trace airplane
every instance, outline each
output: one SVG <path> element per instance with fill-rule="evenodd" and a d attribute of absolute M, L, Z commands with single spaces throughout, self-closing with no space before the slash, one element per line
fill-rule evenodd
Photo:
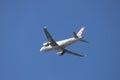
<path fill-rule="evenodd" d="M 57 53 L 58 56 L 61 56 L 65 54 L 66 53 L 81 57 L 85 57 L 86 55 L 76 53 L 69 50 L 65 49 L 68 45 L 69 46 L 78 41 L 82 41 L 83 42 L 88 43 L 88 41 L 84 40 L 82 36 L 83 32 L 85 28 L 86 27 L 82 27 L 77 34 L 74 32 L 73 31 L 73 35 L 74 37 L 59 41 L 56 42 L 52 37 L 50 33 L 48 31 L 46 27 L 44 27 L 43 30 L 44 31 L 47 38 L 48 42 L 43 43 L 43 47 L 40 49 L 40 52 L 46 52 L 55 50 L 59 51 Z"/>

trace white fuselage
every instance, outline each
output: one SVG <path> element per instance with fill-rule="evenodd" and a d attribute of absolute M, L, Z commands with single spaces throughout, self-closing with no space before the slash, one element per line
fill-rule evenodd
<path fill-rule="evenodd" d="M 45 52 L 53 50 L 58 50 L 60 46 L 62 48 L 64 48 L 78 41 L 80 39 L 77 39 L 73 37 L 74 38 L 71 38 L 63 40 L 56 42 L 59 46 L 59 47 L 58 46 L 54 46 L 54 47 L 50 45 L 48 46 L 43 46 L 40 50 L 40 52 Z"/>

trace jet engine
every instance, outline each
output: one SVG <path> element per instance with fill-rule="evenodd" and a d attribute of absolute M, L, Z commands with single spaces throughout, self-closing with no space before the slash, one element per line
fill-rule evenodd
<path fill-rule="evenodd" d="M 50 45 L 50 42 L 45 42 L 47 43 L 43 43 L 43 47 L 44 46 L 46 47 Z"/>
<path fill-rule="evenodd" d="M 58 52 L 57 55 L 58 56 L 60 56 L 64 55 L 64 54 L 63 50 L 62 52 Z"/>

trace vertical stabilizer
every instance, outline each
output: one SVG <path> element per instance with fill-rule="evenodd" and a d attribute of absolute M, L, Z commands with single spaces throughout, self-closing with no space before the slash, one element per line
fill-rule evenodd
<path fill-rule="evenodd" d="M 85 27 L 82 27 L 77 34 L 78 38 L 82 38 L 83 30 L 84 32 Z"/>

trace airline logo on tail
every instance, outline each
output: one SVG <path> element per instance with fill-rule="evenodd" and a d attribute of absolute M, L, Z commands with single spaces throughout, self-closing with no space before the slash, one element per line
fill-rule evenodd
<path fill-rule="evenodd" d="M 82 27 L 77 34 L 78 37 L 81 38 L 82 38 L 83 30 L 84 32 L 85 27 Z"/>

